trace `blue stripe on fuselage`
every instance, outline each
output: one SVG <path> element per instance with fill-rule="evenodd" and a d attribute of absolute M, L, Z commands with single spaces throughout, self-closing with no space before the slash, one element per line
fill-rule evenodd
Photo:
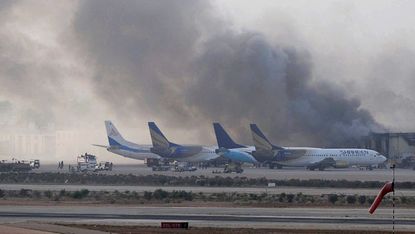
<path fill-rule="evenodd" d="M 254 163 L 252 164 L 258 163 L 256 159 L 251 155 L 248 153 L 244 152 L 232 151 L 231 150 L 229 151 L 224 153 L 223 155 L 224 157 L 229 159 L 233 161 L 241 162 Z"/>
<path fill-rule="evenodd" d="M 179 159 L 188 158 L 196 155 L 200 153 L 201 153 L 203 148 L 200 146 L 173 146 L 163 150 L 158 153 L 160 156 L 167 158 L 175 159 Z"/>
<path fill-rule="evenodd" d="M 112 147 L 122 150 L 130 151 L 136 153 L 151 153 L 150 150 L 139 149 L 130 147 L 125 145 L 123 145 L 118 142 L 110 137 L 108 137 L 109 143 L 111 148 Z"/>

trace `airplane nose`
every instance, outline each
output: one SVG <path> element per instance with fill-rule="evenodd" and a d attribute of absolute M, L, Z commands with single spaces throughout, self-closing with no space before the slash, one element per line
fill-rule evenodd
<path fill-rule="evenodd" d="M 385 156 L 381 155 L 380 159 L 381 157 L 381 163 L 385 162 L 387 159 Z"/>

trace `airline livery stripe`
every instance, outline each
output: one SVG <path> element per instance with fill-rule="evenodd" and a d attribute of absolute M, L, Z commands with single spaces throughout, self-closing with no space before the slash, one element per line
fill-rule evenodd
<path fill-rule="evenodd" d="M 255 133 L 253 135 L 254 140 L 256 147 L 257 145 L 259 149 L 260 148 L 268 150 L 272 150 L 272 146 L 264 139 L 260 136 Z"/>
<path fill-rule="evenodd" d="M 163 148 L 168 148 L 169 146 L 168 142 L 164 137 L 157 133 L 153 131 L 151 131 L 152 139 L 155 145 L 156 145 Z"/>
<path fill-rule="evenodd" d="M 134 148 L 126 146 L 121 144 L 115 140 L 109 137 L 110 145 L 110 146 L 115 147 L 113 146 L 117 147 L 117 149 L 129 151 L 137 153 L 150 153 L 150 151 L 149 150 L 139 149 Z"/>

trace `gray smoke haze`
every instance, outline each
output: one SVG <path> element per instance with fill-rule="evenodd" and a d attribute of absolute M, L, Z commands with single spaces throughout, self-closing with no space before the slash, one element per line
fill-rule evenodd
<path fill-rule="evenodd" d="M 313 59 L 305 47 L 299 49 L 270 43 L 261 33 L 249 31 L 238 32 L 231 29 L 228 22 L 217 19 L 211 6 L 205 1 L 170 1 L 166 2 L 150 1 L 87 1 L 80 5 L 74 25 L 77 37 L 96 65 L 96 87 L 106 101 L 125 117 L 144 116 L 149 119 L 154 119 L 174 128 L 198 127 L 201 140 L 211 140 L 213 137 L 209 128 L 212 121 L 219 121 L 234 133 L 238 135 L 238 139 L 249 142 L 248 124 L 252 122 L 257 123 L 270 134 L 271 139 L 286 143 L 303 144 L 326 146 L 342 146 L 356 144 L 357 140 L 379 126 L 368 112 L 360 108 L 359 100 L 347 97 L 342 89 L 327 82 L 313 82 Z M 218 29 L 207 34 L 208 29 Z"/>
<path fill-rule="evenodd" d="M 360 91 L 367 105 L 372 107 L 371 112 L 373 115 L 378 116 L 378 120 L 384 124 L 391 131 L 403 131 L 414 130 L 415 108 L 415 97 L 414 93 L 415 87 L 415 69 L 414 65 L 415 57 L 415 51 L 408 46 L 404 45 L 384 49 L 374 61 L 369 69 L 368 78 L 363 86 L 364 90 Z"/>
<path fill-rule="evenodd" d="M 239 136 L 244 134 L 246 126 L 251 122 L 256 122 L 268 133 L 271 138 L 286 144 L 290 143 L 327 146 L 351 145 L 356 144 L 359 138 L 380 127 L 368 112 L 360 108 L 360 102 L 356 99 L 348 99 L 343 90 L 327 82 L 313 82 L 313 67 L 312 58 L 307 51 L 270 44 L 260 33 L 230 33 L 213 38 L 205 46 L 203 54 L 197 59 L 194 74 L 195 78 L 190 86 L 188 99 L 191 106 L 209 119 L 216 119 L 238 130 Z"/>
<path fill-rule="evenodd" d="M 202 34 L 201 29 L 214 21 L 207 12 L 210 8 L 206 1 L 112 1 L 83 1 L 80 6 L 74 23 L 74 27 L 78 41 L 88 53 L 96 68 L 95 84 L 96 92 L 119 112 L 119 116 L 124 116 L 128 119 L 133 119 L 138 115 L 145 118 L 159 120 L 163 118 L 167 124 L 170 117 L 173 123 L 177 120 L 176 115 L 188 117 L 183 105 L 183 98 L 182 91 L 188 78 L 188 72 L 195 53 L 195 47 Z"/>
<path fill-rule="evenodd" d="M 40 131 L 45 131 L 52 126 L 58 125 L 62 127 L 74 127 L 73 123 L 80 111 L 79 102 L 83 95 L 77 94 L 79 87 L 85 86 L 87 82 L 82 81 L 80 86 L 77 82 L 76 76 L 81 74 L 73 63 L 70 51 L 66 51 L 62 45 L 59 37 L 62 35 L 62 27 L 68 28 L 69 21 L 59 20 L 62 10 L 69 12 L 71 4 L 62 2 L 56 4 L 52 7 L 46 2 L 20 1 L 13 1 L 1 6 L 2 16 L 0 34 L 0 83 L 0 100 L 7 103 L 10 107 L 8 119 L 12 127 L 11 131 L 16 131 L 16 128 L 25 128 L 29 125 Z"/>
<path fill-rule="evenodd" d="M 35 54 L 36 46 L 42 46 L 39 44 L 34 45 L 29 42 L 30 38 L 24 36 L 24 32 L 20 31 L 14 27 L 17 20 L 13 12 L 14 3 L 5 1 L 0 7 L 1 15 L 0 45 L 1 81 L 0 90 L 2 102 L 7 104 L 7 115 L 14 109 L 19 109 L 20 114 L 15 121 L 19 123 L 28 116 L 42 128 L 54 119 L 54 114 L 52 111 L 44 108 L 40 112 L 39 106 L 49 102 L 52 106 L 56 99 L 50 99 L 47 97 L 54 97 L 61 88 L 59 84 L 56 90 L 47 85 L 53 83 L 55 85 L 60 82 L 53 78 L 56 74 L 55 69 L 51 69 L 49 65 L 36 62 Z M 25 99 L 24 96 L 26 96 L 27 103 L 19 106 L 15 106 L 16 99 Z"/>
<path fill-rule="evenodd" d="M 356 144 L 357 140 L 371 131 L 382 131 L 384 126 L 393 131 L 415 131 L 412 123 L 415 116 L 414 74 L 413 63 L 415 57 L 412 33 L 402 35 L 393 29 L 405 22 L 398 17 L 404 8 L 408 10 L 407 15 L 412 15 L 410 6 L 398 7 L 390 3 L 366 2 L 360 7 L 355 3 L 333 4 L 321 2 L 306 10 L 303 3 L 295 3 L 297 8 L 269 9 L 269 13 L 258 22 L 236 26 L 233 18 L 225 16 L 220 8 L 221 2 L 173 0 L 169 1 L 120 1 L 93 0 L 89 1 L 1 1 L 0 7 L 0 125 L 11 133 L 31 125 L 37 132 L 46 132 L 50 129 L 80 131 L 80 142 L 69 144 L 70 156 L 91 148 L 90 143 L 106 143 L 103 120 L 112 119 L 127 138 L 140 143 L 150 141 L 145 122 L 155 120 L 170 139 L 179 143 L 215 144 L 211 123 L 219 120 L 239 142 L 252 144 L 248 127 L 251 122 L 257 123 L 274 143 L 284 145 L 330 146 L 348 146 Z M 322 13 L 323 25 L 314 20 L 323 7 L 329 9 Z M 390 9 L 392 18 L 382 18 L 384 9 Z M 241 13 L 241 22 L 246 23 L 249 17 Z M 382 22 L 373 23 L 367 14 Z M 108 154 L 107 160 L 114 160 L 113 155 Z M 377 35 L 389 35 L 386 39 Z M 378 9 L 374 13 L 367 9 Z"/>

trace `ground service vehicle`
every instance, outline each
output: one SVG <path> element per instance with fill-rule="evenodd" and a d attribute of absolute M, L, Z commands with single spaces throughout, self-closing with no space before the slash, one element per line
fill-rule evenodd
<path fill-rule="evenodd" d="M 152 171 L 169 171 L 171 167 L 168 165 L 156 165 L 152 166 Z"/>
<path fill-rule="evenodd" d="M 84 155 L 81 155 L 77 157 L 77 171 L 80 172 L 95 171 L 97 166 L 96 156 L 89 154 L 85 153 Z"/>
<path fill-rule="evenodd" d="M 144 162 L 145 166 L 146 164 L 148 168 L 149 167 L 159 166 L 160 162 L 160 160 L 156 158 L 145 158 Z"/>
<path fill-rule="evenodd" d="M 113 166 L 112 162 L 107 162 L 101 161 L 100 163 L 96 165 L 95 171 L 112 171 L 112 166 Z"/>
<path fill-rule="evenodd" d="M 173 171 L 179 172 L 190 171 L 196 171 L 197 169 L 196 167 L 188 163 L 176 163 L 174 166 Z"/>
<path fill-rule="evenodd" d="M 29 162 L 31 168 L 36 169 L 40 168 L 40 160 L 34 159 L 35 160 L 30 160 L 30 164 Z"/>
<path fill-rule="evenodd" d="M 231 164 L 226 164 L 223 172 L 226 173 L 231 173 L 233 172 L 238 173 L 242 173 L 243 171 L 243 170 L 240 164 L 234 163 L 229 163 Z"/>

